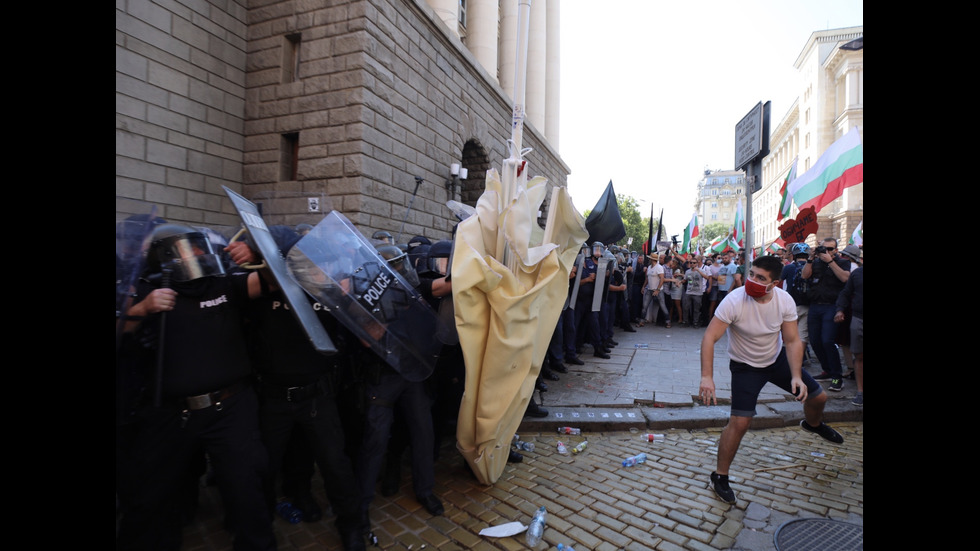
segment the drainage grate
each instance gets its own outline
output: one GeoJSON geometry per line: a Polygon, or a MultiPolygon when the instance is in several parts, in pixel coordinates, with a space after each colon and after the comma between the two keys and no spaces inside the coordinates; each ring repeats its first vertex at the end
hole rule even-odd
{"type": "Polygon", "coordinates": [[[780,526],[774,535],[774,541],[777,551],[863,551],[863,527],[855,524],[831,519],[814,518],[812,519],[798,519],[787,521],[780,526]]]}

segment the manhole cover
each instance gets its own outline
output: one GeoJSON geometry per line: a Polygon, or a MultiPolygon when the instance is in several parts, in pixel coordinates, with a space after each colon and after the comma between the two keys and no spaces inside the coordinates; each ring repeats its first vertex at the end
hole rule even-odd
{"type": "Polygon", "coordinates": [[[780,526],[774,535],[774,541],[777,551],[848,551],[863,550],[863,527],[852,523],[829,519],[816,518],[812,519],[798,519],[787,521],[780,526]]]}

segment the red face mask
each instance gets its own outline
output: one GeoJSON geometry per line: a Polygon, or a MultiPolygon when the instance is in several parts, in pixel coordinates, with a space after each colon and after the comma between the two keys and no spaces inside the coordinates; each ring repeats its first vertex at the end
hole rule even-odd
{"type": "Polygon", "coordinates": [[[762,285],[750,279],[747,279],[745,285],[745,291],[750,297],[757,298],[763,297],[771,291],[771,287],[768,285],[762,285]]]}

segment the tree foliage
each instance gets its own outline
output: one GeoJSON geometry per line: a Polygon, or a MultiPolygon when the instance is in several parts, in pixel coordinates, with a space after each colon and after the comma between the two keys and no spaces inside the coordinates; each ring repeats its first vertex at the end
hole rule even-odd
{"type": "Polygon", "coordinates": [[[708,224],[699,229],[699,240],[706,245],[712,242],[716,238],[720,236],[724,236],[733,226],[715,222],[715,223],[708,224]]]}
{"type": "MultiPolygon", "coordinates": [[[[617,193],[617,203],[626,231],[626,236],[615,244],[625,248],[631,237],[633,242],[628,246],[629,250],[640,251],[643,243],[648,240],[650,227],[650,216],[643,217],[639,209],[639,203],[632,197],[617,193]]],[[[656,237],[659,220],[653,219],[653,232],[656,237]]],[[[583,213],[583,217],[587,218],[592,209],[588,209],[583,213]]]]}

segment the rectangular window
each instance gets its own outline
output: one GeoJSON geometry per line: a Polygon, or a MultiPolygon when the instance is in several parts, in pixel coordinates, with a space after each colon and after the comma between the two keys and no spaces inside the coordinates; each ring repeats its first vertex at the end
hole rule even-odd
{"type": "Polygon", "coordinates": [[[280,159],[279,163],[280,167],[280,181],[293,181],[297,180],[298,153],[299,133],[288,133],[282,135],[280,149],[280,159]]]}
{"type": "Polygon", "coordinates": [[[298,78],[298,68],[300,55],[301,34],[297,33],[284,36],[283,45],[281,83],[285,84],[295,82],[298,78]]]}
{"type": "Polygon", "coordinates": [[[459,0],[458,11],[459,12],[458,21],[459,25],[464,29],[465,29],[467,25],[466,12],[466,0],[459,0]]]}

